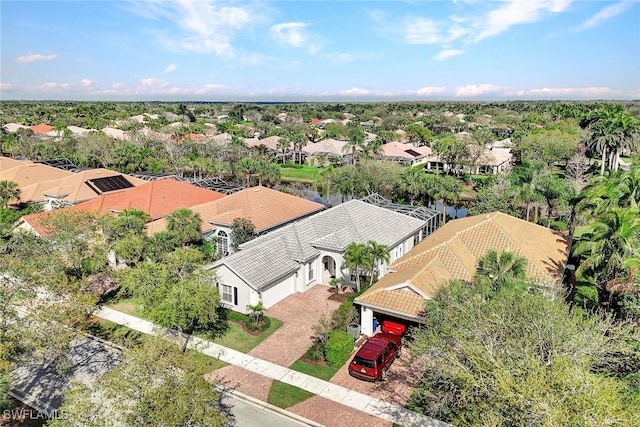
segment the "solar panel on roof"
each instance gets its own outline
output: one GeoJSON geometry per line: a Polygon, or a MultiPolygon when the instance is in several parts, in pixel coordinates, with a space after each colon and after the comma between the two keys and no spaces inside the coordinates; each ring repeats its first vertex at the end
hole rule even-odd
{"type": "Polygon", "coordinates": [[[417,157],[421,155],[420,153],[416,152],[417,151],[410,149],[404,150],[406,153],[414,157],[417,157]]]}
{"type": "Polygon", "coordinates": [[[92,179],[87,182],[92,189],[98,194],[133,187],[133,186],[124,176],[120,175],[115,176],[92,179]]]}

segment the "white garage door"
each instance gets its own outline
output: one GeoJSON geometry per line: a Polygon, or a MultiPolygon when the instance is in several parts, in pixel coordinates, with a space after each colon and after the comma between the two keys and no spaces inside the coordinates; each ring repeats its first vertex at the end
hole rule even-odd
{"type": "Polygon", "coordinates": [[[266,309],[271,307],[280,301],[294,293],[293,286],[293,279],[289,279],[282,283],[281,283],[266,290],[262,291],[262,301],[266,309]]]}

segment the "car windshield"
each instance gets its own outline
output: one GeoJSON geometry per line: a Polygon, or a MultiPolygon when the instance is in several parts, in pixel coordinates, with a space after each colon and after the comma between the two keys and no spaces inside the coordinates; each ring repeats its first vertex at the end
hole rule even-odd
{"type": "Polygon", "coordinates": [[[354,358],[354,362],[358,365],[368,368],[375,368],[375,363],[373,360],[367,359],[362,358],[362,357],[357,356],[354,358]]]}

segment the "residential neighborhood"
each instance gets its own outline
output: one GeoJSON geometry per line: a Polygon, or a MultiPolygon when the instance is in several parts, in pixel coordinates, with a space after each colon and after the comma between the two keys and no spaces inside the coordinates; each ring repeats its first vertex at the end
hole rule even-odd
{"type": "MultiPolygon", "coordinates": [[[[284,425],[343,426],[546,425],[535,421],[546,414],[551,425],[599,425],[615,417],[622,426],[637,424],[640,396],[637,391],[640,296],[635,263],[640,257],[640,227],[637,206],[639,111],[636,103],[570,104],[491,104],[408,104],[402,120],[385,104],[348,105],[336,113],[331,105],[204,105],[114,104],[113,111],[125,116],[92,130],[70,120],[66,127],[17,120],[41,105],[1,102],[4,123],[0,161],[0,322],[0,405],[49,414],[46,425],[97,425],[111,415],[122,425],[233,425],[243,419],[222,401],[263,409],[284,425]],[[504,130],[514,114],[529,119],[534,106],[541,113],[530,127],[504,130]],[[620,126],[619,147],[599,143],[612,126],[620,126]],[[154,410],[139,412],[142,396],[154,410]],[[526,404],[508,399],[517,389],[526,404]],[[555,416],[545,413],[551,402],[559,407],[555,416]],[[455,400],[463,392],[469,401],[455,400]]],[[[1,422],[18,422],[5,415],[1,422]]]]}

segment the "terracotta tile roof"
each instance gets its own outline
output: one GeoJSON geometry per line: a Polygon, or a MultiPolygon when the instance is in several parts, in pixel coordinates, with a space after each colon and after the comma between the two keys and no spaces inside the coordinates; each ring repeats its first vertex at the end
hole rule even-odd
{"type": "Polygon", "coordinates": [[[130,208],[141,209],[148,213],[153,220],[166,216],[177,209],[185,207],[190,208],[196,205],[223,198],[224,194],[194,186],[188,183],[168,179],[164,179],[143,184],[137,187],[105,194],[87,202],[75,206],[81,209],[95,211],[99,213],[112,212],[118,212],[130,208]]]}
{"type": "Polygon", "coordinates": [[[426,298],[432,298],[438,289],[453,279],[470,280],[475,275],[477,262],[491,249],[512,251],[527,260],[527,277],[548,285],[556,285],[561,278],[562,269],[567,259],[568,248],[566,237],[550,229],[498,212],[489,214],[474,216],[451,221],[425,239],[404,256],[389,267],[392,272],[383,277],[355,301],[361,304],[399,312],[419,318],[424,307],[426,298]],[[397,294],[402,289],[402,295],[397,294]]]}
{"type": "Polygon", "coordinates": [[[235,218],[248,218],[254,225],[257,233],[259,233],[324,209],[324,205],[262,186],[258,186],[242,190],[215,201],[195,206],[191,209],[200,214],[202,219],[210,223],[221,225],[230,225],[235,218]]]}
{"type": "Polygon", "coordinates": [[[45,124],[37,124],[39,125],[31,126],[31,130],[36,134],[46,134],[55,130],[55,128],[49,125],[45,124]]]}
{"type": "Polygon", "coordinates": [[[9,157],[1,156],[0,157],[0,172],[19,166],[33,164],[31,161],[27,160],[16,160],[9,157]]]}
{"type": "Polygon", "coordinates": [[[36,202],[45,200],[49,197],[55,197],[73,203],[83,202],[99,196],[100,194],[93,190],[87,183],[87,181],[94,179],[121,175],[134,186],[138,186],[146,183],[146,181],[115,171],[99,168],[78,172],[60,179],[37,183],[27,186],[22,189],[21,200],[25,202],[36,202]]]}
{"type": "Polygon", "coordinates": [[[42,164],[27,163],[7,169],[2,168],[0,171],[0,180],[7,180],[15,182],[19,187],[21,189],[32,184],[47,181],[58,180],[72,175],[74,173],[46,165],[42,164]]]}

